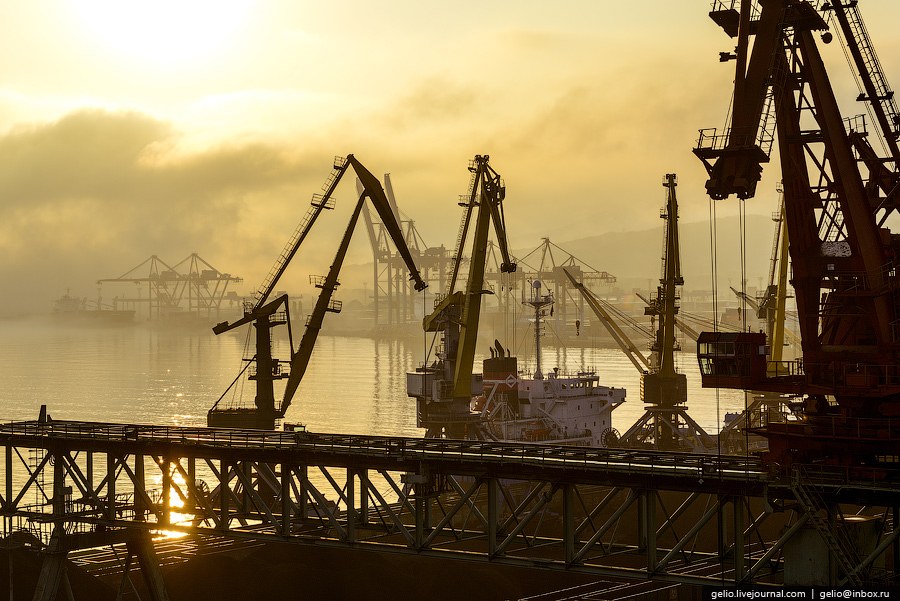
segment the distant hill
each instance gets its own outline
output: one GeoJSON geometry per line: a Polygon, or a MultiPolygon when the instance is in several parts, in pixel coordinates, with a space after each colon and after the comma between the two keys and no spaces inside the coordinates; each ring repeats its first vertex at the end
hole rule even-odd
{"type": "MultiPolygon", "coordinates": [[[[617,278],[616,287],[626,292],[636,288],[644,290],[655,287],[661,272],[661,261],[663,245],[663,229],[661,220],[659,228],[624,232],[614,232],[568,241],[551,238],[551,242],[596,269],[609,272],[617,278]]],[[[686,291],[709,290],[711,286],[711,267],[708,223],[702,222],[679,223],[682,269],[686,291]]],[[[748,214],[746,228],[746,256],[747,288],[756,288],[767,280],[774,225],[769,217],[748,214]]],[[[720,218],[717,231],[718,241],[718,267],[720,294],[729,297],[728,285],[741,286],[740,253],[737,218],[720,218]]],[[[341,279],[349,285],[341,289],[341,298],[346,301],[357,296],[370,298],[372,283],[372,263],[345,265],[341,279]]],[[[512,250],[516,257],[523,257],[540,245],[541,240],[536,240],[529,248],[512,250]]],[[[536,268],[540,258],[536,252],[526,261],[536,268]]],[[[564,260],[562,254],[554,251],[554,257],[559,264],[564,260]]]]}
{"type": "MultiPolygon", "coordinates": [[[[598,270],[606,271],[617,277],[619,287],[626,289],[633,287],[647,288],[647,280],[656,280],[660,277],[663,251],[663,223],[658,228],[636,231],[606,233],[570,241],[559,241],[551,238],[551,242],[598,270]]],[[[685,290],[710,289],[712,268],[710,245],[710,228],[707,222],[679,223],[682,274],[685,279],[685,290]]],[[[756,287],[767,279],[775,225],[768,216],[748,215],[746,219],[746,275],[748,287],[756,287]]],[[[720,219],[717,226],[718,251],[717,268],[720,289],[732,285],[739,288],[741,277],[739,223],[737,217],[720,219]]],[[[513,253],[519,256],[526,254],[527,250],[513,253]]]]}

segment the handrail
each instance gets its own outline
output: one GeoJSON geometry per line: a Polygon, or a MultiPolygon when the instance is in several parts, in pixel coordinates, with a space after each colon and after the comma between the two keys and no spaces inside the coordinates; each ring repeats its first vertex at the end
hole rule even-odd
{"type": "Polygon", "coordinates": [[[348,455],[376,455],[404,459],[433,459],[464,460],[502,464],[513,460],[525,464],[571,468],[606,469],[657,476],[700,477],[761,482],[767,479],[767,471],[757,459],[737,456],[719,456],[674,452],[658,452],[618,449],[602,449],[551,444],[537,444],[451,439],[434,439],[364,435],[184,427],[64,421],[29,421],[0,424],[0,442],[34,445],[34,441],[16,440],[24,437],[46,439],[48,445],[60,440],[103,441],[126,443],[163,443],[188,447],[321,452],[348,455]]]}

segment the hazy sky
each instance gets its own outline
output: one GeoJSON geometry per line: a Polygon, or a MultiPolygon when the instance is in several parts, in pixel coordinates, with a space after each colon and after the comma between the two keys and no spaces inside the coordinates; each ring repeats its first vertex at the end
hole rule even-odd
{"type": "MultiPolygon", "coordinates": [[[[706,173],[691,152],[699,128],[721,126],[729,102],[733,63],[719,64],[718,52],[731,49],[729,40],[708,18],[709,2],[660,0],[615,3],[604,0],[449,2],[422,1],[188,0],[123,1],[119,0],[0,0],[4,17],[0,25],[0,251],[4,289],[0,314],[37,306],[71,288],[79,294],[93,294],[95,279],[119,275],[154,253],[173,263],[195,250],[220,270],[242,275],[249,289],[261,280],[330,171],[332,156],[353,153],[375,174],[390,172],[402,211],[415,220],[428,245],[454,244],[460,209],[455,202],[468,186],[467,162],[476,154],[487,154],[507,183],[506,215],[513,248],[533,248],[546,235],[559,244],[598,233],[657,227],[664,197],[663,174],[678,173],[682,220],[705,220],[709,207],[702,188],[706,173]]],[[[297,281],[326,268],[356,195],[350,183],[338,192],[338,208],[293,267],[297,281]]],[[[900,48],[890,29],[897,12],[891,0],[865,0],[863,12],[889,79],[900,78],[900,48]]],[[[776,167],[772,164],[749,211],[767,214],[774,210],[776,167]]],[[[852,100],[856,90],[837,47],[831,79],[852,100]]],[[[363,261],[367,245],[360,229],[353,257],[363,261]]],[[[847,115],[862,110],[845,101],[847,115]]],[[[768,253],[769,240],[759,242],[760,252],[768,253]]]]}

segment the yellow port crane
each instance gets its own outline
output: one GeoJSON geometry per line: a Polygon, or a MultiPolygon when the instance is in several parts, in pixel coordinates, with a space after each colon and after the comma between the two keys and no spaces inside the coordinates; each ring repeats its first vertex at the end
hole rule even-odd
{"type": "Polygon", "coordinates": [[[345,158],[336,157],[333,170],[323,187],[324,193],[313,195],[312,205],[279,256],[263,283],[257,290],[254,304],[245,304],[243,317],[231,323],[221,322],[212,329],[217,335],[252,322],[256,330],[256,354],[209,411],[207,421],[210,427],[240,427],[264,429],[274,429],[277,421],[283,418],[306,371],[326,312],[340,312],[342,304],[331,297],[339,284],[338,276],[364,203],[367,198],[371,201],[409,269],[416,290],[422,290],[427,286],[419,274],[393,212],[378,179],[351,154],[345,158]],[[287,295],[283,295],[271,301],[267,301],[290,261],[296,253],[322,211],[334,208],[333,193],[344,174],[352,166],[362,185],[362,190],[327,276],[311,276],[311,282],[321,291],[312,312],[308,317],[303,335],[296,351],[293,350],[287,295]],[[220,403],[248,367],[255,363],[256,368],[249,378],[256,381],[255,407],[219,407],[220,403]],[[292,351],[290,362],[274,359],[271,352],[272,328],[287,323],[289,343],[292,351]],[[288,379],[280,405],[275,407],[274,380],[288,379]]]}
{"type": "Polygon", "coordinates": [[[715,440],[687,414],[687,389],[686,376],[676,370],[674,352],[678,346],[675,336],[677,315],[679,311],[677,287],[684,285],[681,273],[678,228],[678,211],[676,193],[677,179],[675,174],[666,174],[663,185],[667,190],[665,206],[660,215],[665,221],[665,245],[662,260],[662,273],[655,297],[650,299],[644,313],[657,318],[657,327],[651,347],[652,356],[649,360],[643,356],[607,313],[593,293],[566,271],[566,274],[641,374],[641,398],[645,405],[645,414],[620,437],[615,446],[629,448],[649,448],[661,450],[690,450],[698,452],[707,452],[715,447],[715,440]]]}
{"type": "Polygon", "coordinates": [[[485,275],[489,230],[493,225],[502,259],[500,269],[504,274],[516,271],[516,263],[511,260],[507,245],[505,221],[502,205],[505,195],[505,186],[500,175],[489,165],[489,155],[476,155],[467,168],[472,173],[467,194],[460,197],[460,204],[464,209],[457,240],[452,272],[446,294],[437,300],[433,312],[424,318],[423,327],[426,332],[443,332],[443,346],[438,350],[436,360],[430,365],[423,365],[407,375],[407,393],[417,399],[417,425],[426,429],[426,437],[442,437],[453,438],[480,437],[478,426],[480,415],[471,410],[473,392],[481,390],[481,383],[472,375],[481,306],[481,296],[493,292],[485,289],[485,275]],[[474,220],[468,275],[464,289],[456,290],[463,258],[463,247],[474,220]]]}

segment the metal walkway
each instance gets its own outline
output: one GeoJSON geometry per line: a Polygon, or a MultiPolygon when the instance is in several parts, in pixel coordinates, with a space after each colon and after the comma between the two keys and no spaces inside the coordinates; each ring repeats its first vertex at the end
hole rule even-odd
{"type": "MultiPolygon", "coordinates": [[[[121,542],[133,536],[162,530],[303,544],[363,546],[388,551],[690,584],[783,583],[785,558],[799,534],[815,531],[810,517],[825,512],[815,525],[840,522],[841,502],[877,501],[860,513],[878,533],[871,549],[859,549],[861,566],[852,573],[852,581],[867,581],[884,572],[884,554],[896,551],[898,532],[893,529],[897,490],[879,478],[860,484],[838,469],[822,486],[807,484],[803,490],[815,493],[816,507],[805,507],[791,489],[791,479],[770,473],[754,458],[473,441],[172,427],[62,421],[29,421],[0,425],[4,453],[0,481],[0,509],[6,535],[25,530],[60,553],[121,542]]],[[[135,554],[153,550],[135,543],[135,554]]]]}

